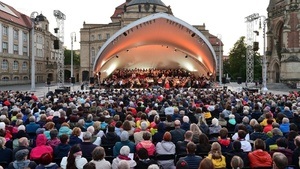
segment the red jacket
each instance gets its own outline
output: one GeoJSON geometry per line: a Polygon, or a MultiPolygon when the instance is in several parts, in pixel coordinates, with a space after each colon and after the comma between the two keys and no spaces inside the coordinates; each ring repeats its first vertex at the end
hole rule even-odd
{"type": "Polygon", "coordinates": [[[156,151],[156,147],[155,146],[152,142],[153,141],[147,140],[146,140],[139,142],[136,146],[136,151],[137,151],[141,148],[145,148],[148,152],[148,156],[154,156],[156,151]]]}
{"type": "Polygon", "coordinates": [[[260,149],[256,150],[252,152],[249,152],[248,156],[250,164],[251,169],[252,168],[255,167],[259,167],[272,166],[272,159],[270,155],[267,151],[264,151],[260,149]]]}
{"type": "Polygon", "coordinates": [[[52,154],[53,154],[53,150],[51,146],[47,146],[46,144],[47,140],[46,136],[44,134],[40,134],[37,136],[36,143],[36,147],[31,150],[30,156],[30,160],[36,160],[40,158],[44,153],[48,153],[48,152],[52,154]]]}

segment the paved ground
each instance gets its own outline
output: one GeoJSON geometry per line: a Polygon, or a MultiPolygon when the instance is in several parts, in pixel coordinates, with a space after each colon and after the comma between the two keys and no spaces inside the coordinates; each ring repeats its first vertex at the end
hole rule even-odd
{"type": "MultiPolygon", "coordinates": [[[[53,85],[53,84],[48,87],[47,85],[43,83],[38,83],[40,84],[36,84],[35,90],[33,92],[39,97],[44,97],[48,92],[49,91],[54,91],[59,88],[57,85],[53,85]]],[[[29,84],[27,85],[22,85],[4,86],[0,86],[0,90],[4,90],[25,91],[30,91],[31,93],[31,85],[29,84]]],[[[225,86],[229,89],[235,91],[240,91],[244,88],[246,88],[246,86],[244,83],[240,84],[239,84],[232,82],[230,83],[220,85],[216,85],[219,87],[223,87],[225,86]]],[[[278,94],[288,94],[288,92],[294,90],[292,89],[272,89],[267,86],[268,90],[268,92],[270,92],[278,94]]],[[[71,92],[72,91],[76,91],[81,90],[81,87],[79,83],[77,83],[72,86],[71,84],[65,84],[64,86],[70,87],[71,92]]],[[[253,83],[247,84],[248,88],[257,88],[260,92],[260,88],[255,86],[255,84],[253,83]]]]}

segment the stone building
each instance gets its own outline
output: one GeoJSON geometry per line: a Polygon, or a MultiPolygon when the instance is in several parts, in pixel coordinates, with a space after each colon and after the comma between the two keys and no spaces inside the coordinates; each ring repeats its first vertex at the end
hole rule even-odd
{"type": "Polygon", "coordinates": [[[267,64],[267,81],[270,83],[279,83],[279,82],[291,84],[295,86],[300,82],[300,21],[300,0],[271,0],[267,9],[268,14],[266,22],[267,26],[266,34],[267,38],[266,44],[267,46],[266,50],[267,64]]]}
{"type": "Polygon", "coordinates": [[[80,61],[79,81],[89,81],[89,78],[101,73],[101,78],[108,76],[114,69],[121,68],[126,68],[130,69],[139,68],[167,68],[177,68],[186,62],[194,67],[191,71],[196,71],[215,74],[215,76],[219,76],[219,61],[223,59],[218,59],[223,52],[222,48],[223,44],[216,36],[211,34],[206,30],[205,25],[191,25],[173,16],[171,7],[166,5],[160,0],[127,0],[124,3],[117,7],[111,17],[111,22],[107,24],[90,24],[84,22],[80,32],[80,52],[81,56],[80,61]],[[198,46],[193,51],[182,43],[188,43],[191,48],[198,46]],[[150,53],[154,53],[158,56],[153,57],[150,53]],[[164,34],[174,33],[168,37],[164,34]],[[158,37],[150,40],[152,35],[158,37]],[[143,65],[135,63],[137,62],[143,62],[143,65]],[[166,37],[154,35],[156,33],[166,37]],[[161,56],[163,54],[169,56],[167,57],[161,56]],[[209,55],[209,57],[205,56],[199,56],[202,55],[209,55]],[[205,68],[198,68],[199,65],[205,68]],[[158,22],[163,22],[159,26],[158,22]],[[162,61],[161,57],[167,62],[162,61]],[[184,40],[181,42],[176,42],[180,40],[184,40]],[[155,52],[159,50],[161,53],[155,52]]]}
{"type": "Polygon", "coordinates": [[[48,77],[51,81],[56,80],[56,59],[57,51],[53,49],[53,42],[56,37],[49,32],[49,23],[46,17],[41,14],[35,13],[34,20],[34,37],[32,38],[32,27],[33,23],[30,17],[16,10],[12,7],[4,3],[0,2],[0,32],[2,32],[0,39],[0,85],[23,84],[29,84],[31,79],[31,73],[32,39],[34,40],[35,60],[35,83],[45,83],[48,77]]]}

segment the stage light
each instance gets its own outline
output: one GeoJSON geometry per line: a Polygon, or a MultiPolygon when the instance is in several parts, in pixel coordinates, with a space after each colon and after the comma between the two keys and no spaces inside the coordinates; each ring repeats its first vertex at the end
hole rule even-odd
{"type": "Polygon", "coordinates": [[[191,37],[194,37],[195,35],[195,33],[193,33],[192,32],[191,37]]]}
{"type": "Polygon", "coordinates": [[[117,56],[116,54],[116,58],[119,58],[118,54],[117,56]]]}
{"type": "Polygon", "coordinates": [[[125,32],[122,34],[125,36],[127,36],[127,33],[125,32]]]}
{"type": "Polygon", "coordinates": [[[188,58],[188,55],[186,55],[185,58],[188,58]]]}

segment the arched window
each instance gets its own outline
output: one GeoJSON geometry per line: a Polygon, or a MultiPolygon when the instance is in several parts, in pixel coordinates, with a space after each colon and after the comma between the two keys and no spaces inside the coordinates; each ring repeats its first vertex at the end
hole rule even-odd
{"type": "Polygon", "coordinates": [[[18,61],[14,61],[13,64],[13,70],[18,70],[19,65],[18,61]]]}
{"type": "Polygon", "coordinates": [[[10,78],[6,76],[1,79],[4,81],[8,81],[9,79],[10,78]]]}
{"type": "Polygon", "coordinates": [[[29,79],[26,75],[25,77],[24,75],[23,80],[28,80],[29,79]]]}
{"type": "Polygon", "coordinates": [[[17,77],[16,75],[13,79],[14,81],[18,81],[19,79],[18,75],[17,77]]]}
{"type": "Polygon", "coordinates": [[[3,60],[2,63],[1,68],[2,66],[2,70],[8,70],[8,61],[7,60],[3,60]]]}
{"type": "Polygon", "coordinates": [[[22,70],[27,70],[28,65],[27,62],[24,61],[22,65],[22,70]]]}

